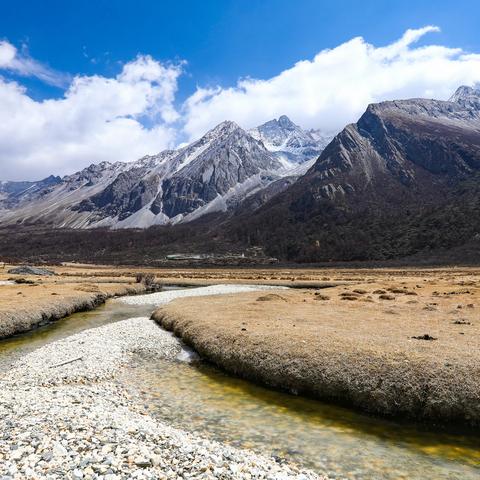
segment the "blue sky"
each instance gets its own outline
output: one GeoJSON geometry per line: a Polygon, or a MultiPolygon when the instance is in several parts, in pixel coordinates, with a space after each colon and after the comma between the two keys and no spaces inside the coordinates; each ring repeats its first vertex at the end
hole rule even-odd
{"type": "Polygon", "coordinates": [[[0,76],[5,94],[0,93],[0,107],[6,117],[7,127],[0,126],[0,160],[5,172],[0,179],[69,172],[96,161],[120,159],[126,161],[197,137],[226,117],[247,128],[285,113],[305,127],[338,130],[346,123],[355,120],[369,102],[408,96],[433,96],[446,99],[457,84],[480,82],[479,59],[467,57],[480,53],[479,19],[480,1],[350,1],[276,0],[153,1],[3,1],[0,7],[0,37],[9,56],[3,63],[0,50],[0,76]],[[18,130],[9,119],[23,116],[30,121],[38,117],[38,122],[17,138],[11,135],[18,130]],[[130,76],[119,77],[128,64],[132,64],[130,76]],[[421,32],[409,39],[403,35],[410,29],[421,32]],[[335,53],[313,59],[326,48],[335,53]],[[393,47],[401,38],[407,38],[405,46],[393,47]],[[73,118],[67,133],[65,117],[73,118]],[[245,77],[253,80],[247,85],[239,84],[245,77]],[[105,92],[111,95],[111,103],[107,103],[105,92]],[[362,43],[354,42],[356,37],[363,37],[362,43]],[[394,48],[390,54],[381,47],[394,48]],[[112,104],[120,97],[118,109],[112,104]],[[86,127],[93,122],[95,131],[86,127]],[[117,141],[117,148],[108,147],[117,141]],[[99,110],[95,111],[94,98],[99,110]]]}
{"type": "MultiPolygon", "coordinates": [[[[240,77],[268,78],[287,68],[299,60],[313,57],[320,49],[331,48],[356,36],[363,36],[367,42],[377,45],[386,44],[401,36],[405,29],[437,24],[442,30],[435,38],[435,42],[472,51],[480,51],[480,1],[372,1],[258,0],[160,1],[104,0],[79,2],[42,0],[43,1],[2,1],[0,24],[0,36],[18,46],[25,43],[33,57],[57,70],[71,73],[112,75],[120,70],[120,63],[127,62],[140,53],[149,54],[161,61],[184,60],[188,61],[187,74],[182,79],[180,100],[193,91],[196,85],[220,84],[226,86],[233,84],[240,77]]],[[[31,83],[33,94],[43,97],[61,93],[42,84],[31,83]]]]}

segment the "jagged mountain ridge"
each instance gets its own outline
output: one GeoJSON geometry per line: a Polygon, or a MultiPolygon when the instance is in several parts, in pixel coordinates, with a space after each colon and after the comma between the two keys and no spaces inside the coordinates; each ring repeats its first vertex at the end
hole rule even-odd
{"type": "Polygon", "coordinates": [[[426,192],[435,184],[456,181],[480,169],[480,104],[464,102],[462,96],[453,101],[445,101],[418,99],[383,102],[370,105],[357,123],[347,126],[327,147],[317,161],[308,176],[308,182],[315,185],[316,194],[330,198],[338,194],[344,196],[348,191],[357,193],[374,190],[378,193],[385,189],[385,181],[392,183],[398,188],[405,187],[426,192]]]}
{"type": "Polygon", "coordinates": [[[480,197],[477,192],[480,179],[480,92],[478,88],[460,87],[449,101],[418,99],[391,101],[370,105],[356,124],[349,125],[332,140],[309,171],[291,186],[271,199],[254,214],[235,219],[228,234],[242,241],[263,245],[277,257],[308,261],[367,259],[412,254],[422,248],[447,248],[476,237],[480,230],[480,197]]]}
{"type": "MultiPolygon", "coordinates": [[[[276,119],[271,120],[253,129],[248,132],[256,139],[262,141],[268,150],[274,152],[278,159],[286,164],[293,163],[301,164],[317,158],[326,146],[332,139],[334,135],[330,133],[319,130],[304,130],[289,119],[285,114],[276,119]]],[[[314,162],[310,162],[310,166],[314,162]]],[[[309,168],[307,167],[304,172],[309,168]]]]}
{"type": "Polygon", "coordinates": [[[32,198],[40,191],[45,192],[51,187],[61,182],[61,178],[52,175],[39,181],[8,181],[0,182],[0,201],[2,201],[11,208],[15,206],[21,199],[32,198]]]}
{"type": "MultiPolygon", "coordinates": [[[[226,121],[214,128],[199,140],[178,150],[171,150],[130,163],[107,163],[95,164],[77,173],[67,176],[44,189],[37,192],[36,196],[17,195],[13,204],[9,194],[0,203],[0,221],[5,224],[20,223],[41,223],[59,227],[82,228],[104,227],[119,228],[143,228],[151,226],[192,220],[206,213],[232,209],[245,198],[280,178],[289,175],[289,171],[263,144],[255,139],[233,122],[226,121]]],[[[296,171],[291,175],[299,176],[296,171]]]]}

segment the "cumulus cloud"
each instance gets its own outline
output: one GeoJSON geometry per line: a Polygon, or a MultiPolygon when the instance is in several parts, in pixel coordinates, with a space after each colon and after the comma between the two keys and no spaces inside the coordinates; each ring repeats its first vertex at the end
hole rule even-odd
{"type": "MultiPolygon", "coordinates": [[[[163,65],[148,56],[140,56],[133,61],[124,65],[122,70],[114,79],[98,76],[78,76],[74,78],[62,98],[36,101],[29,97],[24,87],[15,82],[0,78],[0,147],[1,179],[25,179],[40,178],[51,173],[62,175],[102,161],[132,161],[146,154],[152,154],[173,146],[175,141],[176,131],[172,124],[179,118],[174,106],[177,79],[181,72],[181,65],[163,65]],[[151,125],[148,129],[145,124],[151,125]]],[[[8,54],[3,50],[0,62],[10,62],[8,54]]]]}
{"type": "MultiPolygon", "coordinates": [[[[339,130],[349,123],[357,120],[369,103],[398,98],[421,97],[447,99],[460,84],[472,85],[480,80],[480,55],[457,48],[416,43],[425,35],[439,31],[437,27],[427,26],[420,29],[408,30],[401,38],[386,46],[373,46],[360,37],[354,38],[334,48],[319,52],[313,59],[300,61],[288,69],[269,79],[246,78],[229,88],[216,87],[208,88],[200,87],[181,105],[176,107],[177,81],[183,70],[183,64],[163,64],[148,56],[140,56],[125,65],[116,77],[92,76],[78,76],[69,79],[62,98],[34,101],[20,83],[0,77],[0,180],[33,179],[52,174],[63,175],[101,161],[129,161],[173,147],[180,141],[193,140],[226,119],[235,121],[245,128],[253,127],[285,113],[303,127],[323,129],[327,131],[339,130]]],[[[0,69],[23,76],[34,76],[52,84],[66,78],[19,51],[4,40],[0,45],[0,69]]]]}
{"type": "Polygon", "coordinates": [[[34,60],[26,53],[20,53],[14,45],[6,41],[0,41],[0,69],[7,70],[22,76],[33,76],[38,78],[48,84],[59,87],[64,87],[68,82],[70,78],[69,75],[58,72],[34,60]]]}
{"type": "Polygon", "coordinates": [[[398,40],[387,46],[375,47],[359,36],[332,49],[323,50],[311,60],[300,61],[290,68],[269,79],[241,79],[236,86],[228,88],[199,88],[184,104],[185,130],[189,138],[196,138],[208,129],[227,118],[235,121],[246,128],[253,127],[275,117],[286,114],[303,127],[339,130],[348,123],[356,121],[369,103],[400,98],[423,97],[447,99],[460,84],[472,84],[480,80],[480,55],[438,45],[419,46],[414,44],[427,33],[440,31],[436,26],[427,26],[420,29],[409,30],[398,40]]]}

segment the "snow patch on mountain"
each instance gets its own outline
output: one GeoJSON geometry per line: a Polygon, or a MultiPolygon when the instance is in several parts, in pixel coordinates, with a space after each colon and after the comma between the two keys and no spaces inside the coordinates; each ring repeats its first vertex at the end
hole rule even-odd
{"type": "Polygon", "coordinates": [[[269,151],[273,152],[284,165],[291,168],[293,163],[300,164],[310,159],[318,157],[328,143],[330,142],[334,135],[330,133],[317,130],[304,130],[289,119],[286,115],[282,115],[280,118],[271,120],[256,128],[249,130],[250,135],[262,142],[269,151]]]}
{"type": "Polygon", "coordinates": [[[464,100],[476,100],[480,99],[480,83],[478,83],[473,86],[469,86],[463,85],[458,88],[451,97],[449,101],[453,102],[457,102],[464,100]]]}

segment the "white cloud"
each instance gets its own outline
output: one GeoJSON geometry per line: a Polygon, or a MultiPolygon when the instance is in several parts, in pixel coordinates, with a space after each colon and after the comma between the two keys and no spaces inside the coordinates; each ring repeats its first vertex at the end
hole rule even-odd
{"type": "MultiPolygon", "coordinates": [[[[62,98],[36,102],[19,83],[0,77],[0,179],[36,179],[52,174],[67,174],[99,161],[132,161],[146,154],[152,154],[173,146],[180,140],[198,138],[215,125],[227,119],[235,121],[246,129],[285,114],[304,127],[338,131],[346,124],[357,120],[369,103],[396,98],[423,97],[447,99],[460,84],[473,84],[480,81],[480,55],[438,45],[415,45],[425,34],[438,31],[438,27],[428,26],[417,30],[409,30],[398,40],[386,46],[376,47],[357,37],[334,48],[319,52],[313,59],[300,61],[288,69],[269,79],[240,79],[235,87],[198,88],[180,107],[180,115],[175,105],[178,78],[182,72],[183,64],[165,65],[148,56],[140,56],[123,66],[122,71],[114,78],[99,76],[78,76],[70,80],[62,98]]],[[[49,83],[59,82],[66,77],[49,69],[4,40],[0,45],[0,69],[26,76],[35,76],[49,83]]]]}
{"type": "Polygon", "coordinates": [[[7,70],[22,76],[33,76],[38,78],[46,83],[59,87],[63,87],[68,83],[69,79],[68,75],[58,72],[34,60],[26,53],[20,53],[15,46],[6,41],[0,41],[0,69],[7,70]]]}
{"type": "MultiPolygon", "coordinates": [[[[179,118],[173,104],[181,67],[177,65],[163,65],[148,56],[141,56],[125,65],[117,78],[97,76],[76,76],[62,98],[36,101],[29,97],[25,89],[17,83],[0,78],[0,147],[1,179],[29,179],[40,178],[52,173],[59,175],[73,172],[90,164],[102,161],[130,161],[147,154],[152,154],[174,145],[176,132],[171,123],[179,118]],[[152,127],[146,129],[144,121],[147,117],[152,127]]],[[[0,62],[9,62],[8,50],[2,49],[0,62]]]]}
{"type": "Polygon", "coordinates": [[[472,84],[480,80],[480,55],[467,53],[459,49],[436,45],[420,46],[413,45],[426,34],[439,31],[438,27],[428,26],[420,29],[408,30],[398,41],[383,47],[375,47],[359,36],[335,48],[321,51],[311,60],[300,61],[292,67],[269,79],[264,80],[247,78],[239,81],[235,87],[225,88],[199,88],[184,104],[185,130],[189,138],[195,138],[224,119],[234,120],[245,128],[249,128],[281,115],[286,114],[303,127],[338,130],[348,123],[356,121],[369,103],[397,98],[424,97],[447,99],[460,84],[472,84]]]}
{"type": "Polygon", "coordinates": [[[16,48],[9,43],[5,41],[0,41],[0,67],[5,68],[9,66],[15,58],[16,54],[16,48]]]}

